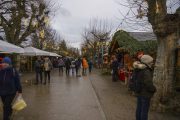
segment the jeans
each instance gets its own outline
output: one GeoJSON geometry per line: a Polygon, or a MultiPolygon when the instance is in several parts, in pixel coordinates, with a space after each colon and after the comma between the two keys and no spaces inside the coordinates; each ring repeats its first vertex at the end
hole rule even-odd
{"type": "Polygon", "coordinates": [[[113,82],[118,81],[119,77],[118,79],[118,71],[117,70],[113,70],[112,76],[112,80],[113,82]]]}
{"type": "Polygon", "coordinates": [[[137,101],[136,116],[136,120],[148,120],[148,113],[150,105],[150,100],[151,98],[140,96],[137,97],[137,101]]]}
{"type": "Polygon", "coordinates": [[[10,94],[12,95],[7,95],[1,96],[2,101],[3,105],[3,120],[10,120],[10,119],[12,112],[12,105],[11,105],[13,100],[15,96],[15,94],[10,94]]]}
{"type": "Polygon", "coordinates": [[[40,81],[42,84],[42,72],[38,71],[36,71],[36,84],[40,83],[39,82],[39,78],[40,76],[40,81]]]}
{"type": "Polygon", "coordinates": [[[83,68],[83,70],[82,75],[86,75],[87,73],[86,74],[87,68],[83,68]]]}
{"type": "Polygon", "coordinates": [[[50,71],[44,71],[45,79],[44,85],[45,83],[46,85],[47,76],[48,78],[48,83],[50,83],[50,71]]]}
{"type": "Polygon", "coordinates": [[[63,73],[63,66],[59,66],[59,73],[63,73]]]}
{"type": "Polygon", "coordinates": [[[69,75],[70,69],[69,67],[66,67],[66,75],[69,75]]]}

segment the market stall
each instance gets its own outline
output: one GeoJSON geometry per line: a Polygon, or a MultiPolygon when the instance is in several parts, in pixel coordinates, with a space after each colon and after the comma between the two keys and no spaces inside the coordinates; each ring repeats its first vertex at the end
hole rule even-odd
{"type": "Polygon", "coordinates": [[[24,49],[24,53],[21,55],[28,56],[50,56],[50,52],[45,51],[32,47],[27,47],[25,48],[24,49]]]}
{"type": "Polygon", "coordinates": [[[18,46],[12,44],[5,41],[0,40],[0,53],[19,53],[17,54],[22,53],[24,53],[24,49],[18,46]]]}

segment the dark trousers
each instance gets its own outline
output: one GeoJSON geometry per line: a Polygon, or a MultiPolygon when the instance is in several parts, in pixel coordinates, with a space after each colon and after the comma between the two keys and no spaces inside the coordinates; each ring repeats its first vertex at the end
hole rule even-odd
{"type": "Polygon", "coordinates": [[[71,68],[66,68],[66,75],[69,75],[70,69],[71,68]]]}
{"type": "Polygon", "coordinates": [[[2,101],[3,105],[3,120],[10,120],[10,119],[12,112],[12,105],[11,105],[13,100],[15,96],[15,94],[11,94],[13,95],[9,95],[1,96],[2,101]]]}
{"type": "Polygon", "coordinates": [[[114,82],[118,80],[118,70],[113,70],[112,77],[112,81],[114,82]]]}
{"type": "Polygon", "coordinates": [[[60,72],[63,73],[63,66],[59,66],[59,74],[60,72]]]}
{"type": "Polygon", "coordinates": [[[152,98],[142,97],[144,96],[139,96],[137,97],[137,101],[136,116],[136,120],[148,120],[148,114],[150,103],[150,99],[152,98]]]}
{"type": "Polygon", "coordinates": [[[80,75],[79,74],[79,67],[74,68],[76,69],[76,76],[80,75]]]}
{"type": "Polygon", "coordinates": [[[40,81],[42,84],[42,72],[38,71],[36,71],[36,84],[40,83],[39,82],[39,78],[40,76],[40,81]]]}
{"type": "Polygon", "coordinates": [[[50,71],[44,71],[44,73],[45,79],[43,80],[45,80],[44,83],[45,84],[46,84],[47,76],[48,78],[48,83],[50,83],[50,71]]]}
{"type": "Polygon", "coordinates": [[[87,72],[87,68],[83,68],[82,75],[87,75],[86,70],[87,72]]]}
{"type": "Polygon", "coordinates": [[[92,71],[92,67],[89,67],[89,73],[93,72],[92,71]]]}

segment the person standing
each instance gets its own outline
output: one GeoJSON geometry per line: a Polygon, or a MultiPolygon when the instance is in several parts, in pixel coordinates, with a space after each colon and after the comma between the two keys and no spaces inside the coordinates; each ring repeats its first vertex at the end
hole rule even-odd
{"type": "Polygon", "coordinates": [[[40,82],[42,85],[42,81],[43,77],[42,79],[43,66],[43,62],[40,57],[38,57],[35,63],[35,68],[36,76],[36,80],[35,84],[38,84],[39,82],[39,76],[40,78],[40,82]]]}
{"type": "Polygon", "coordinates": [[[45,58],[44,67],[44,84],[46,84],[47,76],[48,78],[48,83],[50,83],[50,73],[53,67],[53,66],[49,58],[47,57],[45,58]]]}
{"type": "Polygon", "coordinates": [[[135,93],[137,96],[137,101],[136,116],[136,120],[148,120],[148,113],[150,105],[150,101],[153,95],[156,91],[156,89],[154,85],[153,84],[152,77],[153,79],[153,58],[151,56],[147,55],[142,55],[140,59],[140,61],[137,61],[133,63],[134,70],[133,73],[134,75],[131,76],[135,78],[131,78],[134,79],[134,89],[135,93]]]}
{"type": "Polygon", "coordinates": [[[119,64],[117,59],[116,56],[113,56],[112,61],[111,68],[112,66],[112,81],[114,82],[118,81],[119,77],[118,76],[118,72],[119,64]]]}
{"type": "Polygon", "coordinates": [[[17,94],[22,94],[22,89],[20,81],[20,78],[18,72],[12,67],[12,63],[10,58],[9,57],[5,57],[4,59],[3,57],[2,64],[2,69],[0,71],[0,95],[3,105],[3,120],[10,120],[10,119],[12,112],[12,102],[14,98],[16,95],[17,94]]]}

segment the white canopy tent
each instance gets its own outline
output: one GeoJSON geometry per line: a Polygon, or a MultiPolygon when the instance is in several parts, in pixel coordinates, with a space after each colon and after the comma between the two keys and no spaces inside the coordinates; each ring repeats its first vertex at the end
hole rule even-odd
{"type": "Polygon", "coordinates": [[[30,56],[50,56],[50,53],[36,48],[32,47],[27,47],[25,48],[24,49],[24,53],[21,55],[30,56]]]}
{"type": "Polygon", "coordinates": [[[62,57],[62,56],[52,52],[50,52],[50,56],[57,57],[62,57]]]}
{"type": "Polygon", "coordinates": [[[13,44],[0,40],[0,53],[24,53],[24,49],[13,44]]]}

